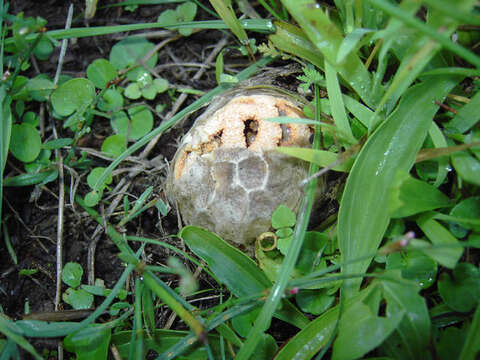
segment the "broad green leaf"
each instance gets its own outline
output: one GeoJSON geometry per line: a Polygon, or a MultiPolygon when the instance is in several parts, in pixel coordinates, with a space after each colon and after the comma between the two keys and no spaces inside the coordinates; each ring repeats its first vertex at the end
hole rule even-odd
{"type": "Polygon", "coordinates": [[[416,221],[417,224],[427,237],[433,244],[438,246],[438,248],[424,249],[424,253],[429,256],[440,264],[448,268],[454,268],[463,253],[463,248],[459,242],[459,240],[452,235],[448,230],[435,220],[433,218],[433,214],[427,213],[420,216],[416,221]]]}
{"type": "Polygon", "coordinates": [[[96,59],[88,66],[86,71],[87,77],[96,87],[100,89],[104,89],[110,81],[114,80],[117,76],[117,72],[115,68],[108,60],[104,59],[96,59]]]}
{"type": "Polygon", "coordinates": [[[419,251],[409,251],[407,252],[397,252],[390,254],[387,258],[387,269],[400,269],[403,278],[411,280],[423,289],[429,288],[435,282],[437,274],[437,263],[432,259],[419,251]]]}
{"type": "Polygon", "coordinates": [[[41,147],[41,138],[39,132],[35,127],[31,125],[26,123],[12,125],[11,129],[10,148],[10,152],[14,157],[23,162],[31,162],[37,158],[40,153],[41,147]]]}
{"type": "Polygon", "coordinates": [[[440,295],[447,305],[455,311],[464,312],[469,312],[478,305],[480,297],[480,272],[478,268],[472,264],[463,262],[457,265],[453,271],[453,279],[446,273],[442,274],[438,282],[438,288],[440,295]]]}
{"type": "Polygon", "coordinates": [[[349,307],[343,314],[339,325],[338,336],[334,344],[332,360],[342,360],[357,359],[378,346],[395,330],[404,317],[406,312],[402,309],[388,317],[380,317],[373,313],[369,307],[361,302],[356,302],[349,307]]]}
{"type": "Polygon", "coordinates": [[[413,178],[406,172],[399,172],[395,175],[389,196],[389,210],[392,218],[398,218],[410,216],[422,212],[450,206],[451,204],[450,199],[439,190],[433,186],[423,181],[413,178]]]}
{"type": "Polygon", "coordinates": [[[157,93],[162,93],[169,89],[169,81],[163,78],[157,78],[153,80],[153,85],[157,93]]]}
{"type": "Polygon", "coordinates": [[[228,244],[216,235],[199,227],[187,226],[180,231],[179,235],[186,243],[195,254],[207,262],[210,268],[220,281],[226,285],[235,296],[240,297],[256,294],[271,286],[271,282],[248,256],[228,244]]]}
{"type": "MultiPolygon", "coordinates": [[[[177,14],[178,18],[178,22],[189,22],[194,20],[197,10],[197,6],[198,5],[193,2],[183,2],[185,3],[179,5],[176,9],[177,14]]],[[[192,28],[179,28],[179,33],[184,36],[188,36],[192,34],[193,30],[192,28]]]]}
{"type": "MultiPolygon", "coordinates": [[[[178,236],[182,238],[193,252],[208,263],[210,269],[220,281],[225,284],[236,297],[249,296],[262,293],[266,289],[270,288],[273,285],[263,272],[258,267],[253,260],[243,253],[230,245],[213,233],[201,228],[193,226],[186,226],[179,232],[178,236]]],[[[289,302],[284,302],[282,309],[276,311],[276,316],[285,321],[287,321],[300,328],[304,327],[308,324],[308,320],[295,308],[289,302]]]]}
{"type": "Polygon", "coordinates": [[[81,265],[75,262],[69,262],[65,264],[65,265],[62,272],[62,281],[69,286],[75,288],[79,286],[80,285],[83,274],[83,269],[81,265]]]}
{"type": "Polygon", "coordinates": [[[429,337],[431,324],[426,301],[419,293],[420,287],[412,283],[407,283],[402,280],[398,272],[389,272],[394,275],[394,279],[390,280],[383,279],[381,282],[383,289],[383,294],[387,304],[386,313],[387,317],[392,317],[401,312],[405,314],[393,333],[385,342],[386,349],[393,349],[393,351],[386,351],[394,358],[399,359],[403,354],[403,359],[425,359],[429,349],[430,341],[429,337]]]}
{"type": "Polygon", "coordinates": [[[296,302],[302,311],[316,315],[320,315],[324,313],[333,303],[336,297],[328,294],[328,289],[319,289],[311,290],[305,289],[307,290],[300,290],[296,296],[296,302]]]}
{"type": "Polygon", "coordinates": [[[63,341],[66,349],[71,352],[75,353],[77,360],[102,359],[106,359],[107,357],[110,343],[111,333],[111,328],[107,326],[98,324],[92,324],[85,328],[67,336],[63,341]]]}
{"type": "Polygon", "coordinates": [[[452,163],[460,178],[467,182],[477,185],[480,185],[480,161],[474,157],[467,151],[452,153],[451,157],[452,163]]]}
{"type": "MultiPolygon", "coordinates": [[[[423,143],[430,127],[432,119],[438,108],[434,101],[441,101],[459,80],[458,78],[440,77],[430,77],[420,84],[409,89],[402,98],[397,108],[368,139],[357,157],[346,183],[339,210],[338,231],[339,245],[344,263],[351,262],[357,258],[371,254],[377,250],[390,220],[388,210],[389,189],[398,170],[409,171],[414,163],[416,155],[423,143]]],[[[351,273],[360,273],[366,271],[370,260],[344,265],[341,271],[346,274],[351,273]]],[[[348,280],[345,294],[347,297],[356,292],[360,284],[359,280],[348,280]]]]}
{"type": "Polygon", "coordinates": [[[111,50],[109,60],[114,65],[117,70],[122,70],[133,67],[133,69],[127,72],[127,78],[132,81],[136,81],[139,75],[146,72],[150,69],[154,68],[158,60],[158,56],[156,52],[150,53],[154,48],[155,45],[142,37],[128,37],[114,45],[111,50]],[[139,66],[144,60],[146,68],[142,66],[139,66]]]}
{"type": "Polygon", "coordinates": [[[90,80],[83,78],[75,78],[77,79],[72,79],[62,84],[52,93],[51,100],[54,109],[60,116],[68,116],[72,114],[77,110],[85,108],[93,102],[95,95],[95,88],[93,84],[90,80]]]}

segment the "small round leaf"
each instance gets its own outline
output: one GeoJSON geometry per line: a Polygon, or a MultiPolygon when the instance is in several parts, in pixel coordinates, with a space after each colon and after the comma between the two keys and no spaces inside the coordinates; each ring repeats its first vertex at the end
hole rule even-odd
{"type": "MultiPolygon", "coordinates": [[[[144,38],[138,37],[129,37],[119,42],[113,46],[110,55],[110,62],[115,66],[118,71],[138,64],[148,55],[155,45],[144,38]]],[[[127,72],[127,78],[132,81],[136,81],[139,74],[148,70],[142,66],[139,66],[127,72]]],[[[158,59],[157,53],[154,53],[145,63],[147,68],[154,68],[158,59]]]]}
{"type": "Polygon", "coordinates": [[[117,77],[117,73],[115,68],[108,60],[101,58],[102,59],[97,59],[92,62],[88,67],[86,73],[88,79],[92,81],[92,82],[96,87],[101,89],[105,88],[108,83],[109,82],[117,77]]]}
{"type": "Polygon", "coordinates": [[[286,206],[284,205],[279,205],[272,215],[272,224],[273,228],[278,229],[284,227],[292,227],[295,225],[296,221],[296,217],[295,213],[286,206]]]}
{"type": "MultiPolygon", "coordinates": [[[[87,178],[87,182],[89,186],[93,189],[94,189],[97,182],[100,177],[103,173],[105,169],[104,167],[97,167],[93,169],[92,169],[90,173],[87,178]]],[[[111,184],[113,180],[111,175],[109,175],[104,182],[104,183],[99,187],[103,189],[106,185],[111,184]]]]}
{"type": "Polygon", "coordinates": [[[157,78],[153,80],[153,85],[158,93],[162,93],[169,89],[169,83],[166,79],[162,78],[157,78]]]}
{"type": "Polygon", "coordinates": [[[103,95],[100,99],[97,105],[100,110],[105,111],[112,111],[117,110],[123,107],[124,101],[122,94],[117,90],[115,89],[107,89],[103,95]]]}
{"type": "Polygon", "coordinates": [[[92,306],[94,297],[83,289],[78,289],[68,288],[64,294],[62,295],[62,299],[67,303],[77,310],[84,309],[88,309],[92,306]]]}
{"type": "Polygon", "coordinates": [[[123,152],[126,150],[126,140],[124,136],[122,135],[116,134],[118,135],[112,135],[106,138],[103,143],[101,147],[101,151],[107,155],[113,157],[117,157],[123,152]]]}
{"type": "Polygon", "coordinates": [[[127,98],[135,100],[140,98],[142,94],[137,83],[130,83],[126,88],[124,93],[127,98]]]}
{"type": "Polygon", "coordinates": [[[67,81],[58,87],[53,93],[51,97],[51,101],[54,109],[60,116],[68,116],[75,112],[78,109],[93,102],[95,95],[95,88],[93,84],[90,80],[83,78],[76,78],[67,81]]]}
{"type": "Polygon", "coordinates": [[[95,191],[91,191],[85,195],[84,199],[86,206],[91,207],[96,206],[99,202],[101,198],[101,193],[95,191]]]}
{"type": "Polygon", "coordinates": [[[73,288],[75,288],[79,286],[80,285],[83,274],[83,269],[80,264],[79,264],[75,262],[69,262],[65,264],[65,265],[62,272],[62,281],[69,286],[73,288]]]}
{"type": "Polygon", "coordinates": [[[10,151],[14,157],[23,162],[31,162],[36,159],[39,154],[41,150],[41,139],[40,135],[38,131],[35,127],[30,124],[26,123],[13,125],[11,130],[10,147],[10,151]]]}

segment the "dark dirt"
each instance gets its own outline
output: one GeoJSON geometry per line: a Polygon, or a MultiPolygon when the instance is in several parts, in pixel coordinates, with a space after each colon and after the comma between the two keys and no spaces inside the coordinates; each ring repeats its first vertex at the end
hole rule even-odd
{"type": "MultiPolygon", "coordinates": [[[[54,311],[56,279],[56,248],[58,205],[58,188],[57,181],[40,187],[5,188],[3,205],[5,225],[8,230],[13,248],[18,259],[17,266],[13,263],[3,241],[0,242],[0,303],[5,314],[14,319],[20,319],[28,306],[30,312],[54,311]],[[20,275],[19,271],[24,269],[36,271],[30,275],[20,275]]],[[[201,79],[195,81],[191,79],[199,67],[174,66],[176,62],[204,63],[205,59],[216,44],[226,34],[218,31],[205,31],[174,41],[159,52],[159,63],[161,74],[173,84],[207,91],[216,86],[215,67],[212,63],[201,79]]],[[[79,262],[84,270],[83,283],[87,283],[87,252],[98,224],[77,205],[72,209],[67,194],[64,224],[64,246],[63,263],[71,261],[79,262]]],[[[85,75],[86,68],[93,60],[101,57],[108,58],[109,51],[116,41],[127,34],[117,34],[106,36],[80,39],[70,42],[63,67],[63,73],[76,77],[85,75]]],[[[16,0],[11,2],[9,13],[16,14],[22,11],[28,16],[40,16],[46,19],[48,30],[63,28],[70,2],[75,6],[73,27],[85,26],[81,12],[84,5],[83,0],[69,2],[52,0],[46,1],[16,0]]],[[[119,250],[101,231],[95,253],[95,277],[104,280],[107,287],[112,288],[125,267],[117,256],[119,250]]],[[[159,239],[176,233],[178,229],[177,218],[174,210],[161,219],[156,209],[143,214],[127,228],[129,234],[159,239]]],[[[167,6],[145,6],[132,13],[118,8],[99,9],[89,26],[97,26],[153,22],[167,6]]],[[[167,171],[165,167],[161,169],[150,168],[133,178],[127,194],[138,197],[149,185],[156,185],[154,195],[163,197],[162,185],[167,171]]],[[[160,156],[160,163],[165,163],[173,157],[178,139],[184,132],[186,128],[177,128],[162,136],[149,158],[160,156]]],[[[82,139],[81,146],[99,150],[103,138],[112,133],[108,121],[99,119],[91,133],[82,139]]],[[[165,264],[166,258],[172,253],[160,247],[146,246],[144,260],[151,265],[165,264]]],[[[57,65],[59,50],[57,47],[49,60],[37,63],[38,71],[53,78],[57,65]]],[[[276,338],[285,340],[294,334],[294,329],[278,321],[276,338]]],[[[8,176],[16,175],[23,166],[10,157],[4,174],[8,176]]],[[[225,52],[227,64],[240,64],[246,60],[235,51],[225,52]]],[[[83,171],[78,193],[83,196],[89,191],[85,178],[87,171],[83,171]]],[[[162,308],[157,326],[162,327],[170,316],[170,311],[162,308]]],[[[200,278],[200,285],[205,288],[213,288],[212,282],[202,274],[200,278]]],[[[108,162],[92,156],[93,166],[107,166],[108,162]]],[[[165,94],[155,100],[171,105],[172,100],[165,94]]],[[[73,180],[67,170],[64,175],[67,189],[73,180]]],[[[72,135],[58,126],[59,137],[72,135]]],[[[38,72],[32,66],[26,76],[35,76],[38,72]]],[[[163,279],[175,286],[177,279],[173,277],[163,279]]],[[[207,15],[199,9],[198,19],[207,19],[207,15]]],[[[201,308],[213,305],[207,302],[194,304],[201,308]]],[[[47,126],[45,138],[52,135],[51,127],[47,126]]],[[[193,101],[195,97],[190,95],[182,107],[193,101]]],[[[330,212],[335,211],[336,204],[329,204],[330,212]]],[[[178,245],[174,239],[165,239],[170,243],[178,245]]],[[[114,183],[123,178],[123,174],[115,178],[114,183]]],[[[110,223],[119,222],[114,215],[110,223]]],[[[152,38],[152,42],[157,43],[163,40],[152,38]]],[[[191,124],[193,116],[184,125],[191,124]]],[[[106,5],[109,1],[102,1],[100,5],[106,5]]],[[[162,120],[157,117],[155,125],[162,120]]],[[[173,325],[182,328],[181,323],[173,325]]],[[[230,45],[235,41],[230,37],[230,45]]],[[[39,108],[30,110],[39,112],[39,108]]],[[[71,308],[65,304],[64,309],[71,308]]]]}

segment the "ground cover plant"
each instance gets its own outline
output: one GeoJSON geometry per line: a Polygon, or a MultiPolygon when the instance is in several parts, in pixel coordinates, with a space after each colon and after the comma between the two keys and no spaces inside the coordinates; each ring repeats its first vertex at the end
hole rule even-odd
{"type": "Polygon", "coordinates": [[[454,359],[475,359],[480,351],[480,274],[479,270],[480,224],[480,130],[478,122],[480,59],[478,55],[480,16],[475,0],[386,0],[316,1],[312,0],[106,1],[68,4],[52,1],[50,7],[27,1],[1,2],[0,165],[1,230],[0,341],[1,358],[265,359],[454,359]],[[298,213],[281,204],[272,215],[270,232],[263,234],[255,245],[254,259],[211,232],[193,224],[179,228],[177,212],[164,195],[169,161],[193,120],[211,100],[258,74],[304,100],[304,118],[278,117],[270,121],[307,123],[315,130],[311,148],[284,147],[277,150],[309,163],[309,175],[299,184],[305,191],[298,213]],[[328,184],[320,196],[317,191],[318,183],[328,184]]]}

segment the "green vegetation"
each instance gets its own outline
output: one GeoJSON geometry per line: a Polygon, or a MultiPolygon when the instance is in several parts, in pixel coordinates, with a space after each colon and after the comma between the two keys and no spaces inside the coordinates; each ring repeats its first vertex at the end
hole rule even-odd
{"type": "MultiPolygon", "coordinates": [[[[18,358],[26,352],[39,360],[43,350],[32,345],[35,338],[63,338],[62,346],[79,359],[106,359],[112,348],[123,358],[142,359],[149,353],[160,359],[345,359],[368,358],[397,359],[476,359],[480,351],[480,189],[480,92],[480,57],[475,53],[480,41],[478,4],[472,0],[361,0],[323,2],[312,0],[263,0],[256,2],[223,0],[197,1],[127,1],[110,6],[124,6],[127,11],[160,4],[166,6],[156,22],[97,27],[93,26],[50,30],[45,20],[9,13],[8,4],[0,0],[1,69],[0,96],[0,199],[12,186],[58,191],[60,220],[66,196],[110,237],[124,266],[112,289],[107,289],[100,278],[86,285],[81,264],[61,261],[64,256],[57,242],[57,299],[76,309],[93,309],[79,319],[11,319],[0,304],[0,351],[2,359],[18,358]],[[214,234],[197,226],[185,226],[176,236],[186,244],[185,250],[168,242],[139,236],[132,228],[142,214],[155,209],[163,219],[171,209],[149,184],[135,200],[123,191],[115,204],[112,187],[121,181],[116,168],[161,135],[218,95],[268,66],[279,65],[281,60],[300,64],[299,87],[310,103],[305,106],[305,121],[316,128],[312,149],[282,148],[281,152],[310,162],[309,178],[304,182],[305,195],[297,215],[283,205],[272,215],[272,232],[263,234],[255,249],[256,262],[214,234]],[[106,57],[94,60],[84,70],[86,77],[32,73],[34,62],[48,60],[55,48],[68,46],[60,40],[158,28],[169,30],[171,40],[219,30],[229,34],[231,43],[219,50],[213,74],[219,85],[208,91],[181,88],[156,73],[160,47],[137,32],[117,42],[106,57]],[[307,229],[315,202],[318,170],[344,173],[347,179],[336,195],[340,210],[313,229],[307,229]],[[189,330],[159,329],[157,315],[167,306],[189,330]],[[168,249],[173,255],[160,266],[150,264],[143,252],[145,245],[168,249]],[[107,119],[95,151],[106,162],[100,163],[81,144],[107,119]],[[276,339],[276,318],[297,329],[289,339],[276,339]],[[235,51],[245,64],[238,73],[228,66],[227,50],[235,51]],[[175,100],[187,93],[193,100],[177,112],[164,99],[175,100]],[[199,284],[198,273],[192,274],[189,264],[209,275],[209,285],[199,284]],[[216,301],[200,307],[197,301],[206,292],[214,292],[216,301]],[[64,169],[79,175],[80,187],[72,180],[65,185],[64,169]],[[180,279],[173,289],[165,279],[166,275],[180,279]],[[104,210],[113,203],[116,216],[105,216],[104,210]],[[48,114],[51,125],[45,132],[44,113],[48,114]]],[[[8,216],[0,209],[5,262],[17,265],[19,260],[6,225],[8,216]]],[[[96,1],[89,1],[85,17],[94,18],[96,1]]],[[[16,268],[21,276],[36,277],[35,270],[16,268]]]]}

